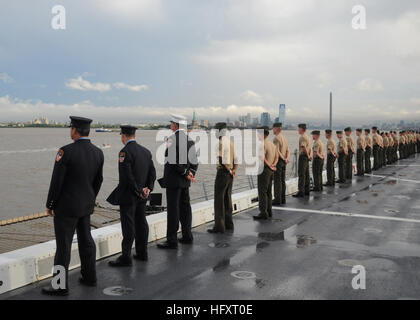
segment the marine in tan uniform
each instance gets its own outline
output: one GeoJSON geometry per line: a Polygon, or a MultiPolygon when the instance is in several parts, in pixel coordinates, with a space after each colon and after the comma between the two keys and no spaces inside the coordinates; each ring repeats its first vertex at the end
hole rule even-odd
{"type": "Polygon", "coordinates": [[[332,130],[327,129],[325,131],[327,142],[327,148],[326,146],[327,152],[327,182],[324,186],[334,186],[335,184],[335,171],[334,164],[338,155],[336,152],[336,144],[332,137],[332,130]]]}
{"type": "Polygon", "coordinates": [[[264,139],[264,168],[261,174],[258,175],[258,191],[259,209],[260,213],[256,216],[252,217],[256,220],[265,220],[272,216],[272,189],[273,173],[278,169],[276,168],[279,155],[276,146],[268,139],[269,133],[269,128],[265,126],[258,129],[264,132],[260,134],[260,139],[264,139]]]}
{"type": "Polygon", "coordinates": [[[380,167],[380,162],[379,164],[380,158],[379,160],[380,142],[380,137],[378,133],[377,132],[377,127],[372,127],[372,133],[373,151],[373,155],[374,161],[373,170],[378,170],[380,167]]]}
{"type": "Polygon", "coordinates": [[[370,129],[365,129],[365,140],[366,144],[365,155],[365,173],[369,174],[372,172],[371,165],[371,158],[373,146],[373,141],[371,136],[370,135],[370,129]]]}
{"type": "Polygon", "coordinates": [[[346,137],[346,139],[348,147],[348,154],[346,158],[346,179],[352,179],[353,165],[353,156],[356,152],[355,147],[355,143],[353,137],[351,136],[352,132],[352,128],[348,127],[344,129],[346,137]]]}
{"type": "Polygon", "coordinates": [[[338,182],[341,183],[345,183],[346,181],[346,160],[348,153],[348,148],[347,141],[343,136],[343,132],[341,131],[336,131],[337,136],[338,140],[337,148],[338,158],[339,179],[338,182]]]}
{"type": "Polygon", "coordinates": [[[420,153],[420,131],[417,131],[416,137],[417,139],[417,143],[416,141],[417,147],[417,153],[420,153]]]}
{"type": "Polygon", "coordinates": [[[299,149],[298,172],[298,193],[293,195],[293,197],[303,197],[310,194],[310,182],[309,167],[309,163],[312,159],[312,146],[311,141],[309,137],[306,133],[306,124],[298,124],[298,130],[300,135],[299,142],[299,149]]]}
{"type": "Polygon", "coordinates": [[[325,156],[325,148],[320,138],[320,131],[316,130],[311,133],[314,141],[313,146],[313,161],[312,166],[313,180],[314,186],[313,191],[318,192],[323,190],[322,175],[325,156]]]}
{"type": "Polygon", "coordinates": [[[216,135],[219,140],[217,147],[217,158],[218,160],[216,177],[214,187],[214,217],[215,223],[213,228],[206,230],[210,233],[223,233],[226,231],[233,231],[234,227],[232,215],[233,209],[231,196],[233,183],[238,167],[238,161],[235,152],[234,143],[226,136],[227,128],[227,124],[223,122],[220,122],[215,125],[216,135]]]}
{"type": "Polygon", "coordinates": [[[379,166],[380,168],[384,166],[384,142],[381,134],[379,130],[376,132],[378,133],[379,149],[379,166]]]}
{"type": "Polygon", "coordinates": [[[388,157],[387,159],[389,145],[389,141],[387,136],[385,132],[383,132],[382,131],[381,136],[383,140],[383,164],[385,167],[388,162],[388,157]]]}
{"type": "Polygon", "coordinates": [[[393,162],[393,153],[394,141],[392,137],[390,132],[388,132],[387,131],[386,136],[388,140],[387,158],[387,162],[388,164],[392,164],[393,162]]]}
{"type": "Polygon", "coordinates": [[[400,133],[399,154],[399,159],[405,159],[405,140],[404,131],[401,131],[400,133]]]}
{"type": "Polygon", "coordinates": [[[277,149],[279,157],[277,164],[277,169],[274,173],[274,198],[273,205],[280,205],[286,203],[286,167],[289,162],[290,151],[288,143],[286,139],[282,133],[282,123],[275,123],[273,126],[273,133],[274,135],[273,142],[277,149]]]}
{"type": "Polygon", "coordinates": [[[365,159],[366,143],[365,139],[362,134],[363,129],[359,128],[360,129],[356,129],[357,141],[356,140],[357,148],[356,160],[357,164],[357,176],[364,176],[365,170],[365,159]]]}
{"type": "Polygon", "coordinates": [[[392,135],[394,141],[393,154],[393,162],[396,163],[394,162],[398,161],[398,155],[399,139],[396,131],[394,131],[393,130],[392,135]]]}

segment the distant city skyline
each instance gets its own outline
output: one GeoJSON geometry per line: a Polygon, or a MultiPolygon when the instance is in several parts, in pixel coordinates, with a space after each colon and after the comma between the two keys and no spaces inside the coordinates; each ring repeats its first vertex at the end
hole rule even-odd
{"type": "Polygon", "coordinates": [[[134,118],[136,122],[163,122],[171,112],[191,117],[194,109],[201,119],[216,121],[251,114],[252,120],[267,111],[274,120],[278,115],[279,103],[285,103],[287,122],[329,123],[329,91],[334,92],[334,123],[356,123],[420,119],[420,77],[418,72],[420,53],[420,2],[413,0],[398,2],[387,0],[373,0],[366,4],[367,26],[366,30],[356,30],[351,26],[353,1],[302,0],[298,1],[251,0],[218,2],[153,0],[126,1],[122,3],[109,0],[64,0],[59,3],[67,9],[66,30],[52,30],[51,2],[11,1],[3,3],[0,29],[4,30],[0,47],[0,122],[28,121],[41,114],[56,121],[65,121],[70,114],[83,115],[102,122],[127,122],[134,118]]]}

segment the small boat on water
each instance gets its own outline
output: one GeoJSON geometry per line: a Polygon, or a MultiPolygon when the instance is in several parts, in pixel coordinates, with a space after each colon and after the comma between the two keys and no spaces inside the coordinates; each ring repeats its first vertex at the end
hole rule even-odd
{"type": "Polygon", "coordinates": [[[112,130],[110,129],[103,128],[99,128],[94,131],[99,132],[112,132],[112,130]]]}

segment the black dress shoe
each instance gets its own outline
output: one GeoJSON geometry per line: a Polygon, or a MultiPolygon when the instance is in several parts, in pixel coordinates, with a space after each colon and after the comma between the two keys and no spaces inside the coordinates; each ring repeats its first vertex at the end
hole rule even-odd
{"type": "Polygon", "coordinates": [[[310,194],[310,192],[305,192],[305,196],[309,196],[310,194]]]}
{"type": "Polygon", "coordinates": [[[133,257],[135,260],[142,261],[148,261],[148,254],[146,253],[136,253],[138,254],[134,254],[133,257]]]}
{"type": "Polygon", "coordinates": [[[124,258],[122,258],[122,255],[115,260],[107,262],[110,267],[127,267],[132,266],[132,261],[124,258]]]}
{"type": "Polygon", "coordinates": [[[275,201],[277,202],[272,202],[272,205],[279,205],[282,203],[280,202],[275,201]]]}
{"type": "Polygon", "coordinates": [[[193,240],[191,239],[180,238],[179,240],[178,238],[178,242],[182,244],[193,244],[193,240]]]}
{"type": "Polygon", "coordinates": [[[86,286],[91,287],[95,287],[97,286],[97,282],[96,280],[94,281],[84,279],[86,278],[80,277],[79,279],[79,283],[86,286]]]}
{"type": "Polygon", "coordinates": [[[223,234],[224,232],[217,230],[213,228],[211,229],[207,229],[207,232],[213,234],[223,234]]]}
{"type": "Polygon", "coordinates": [[[268,220],[268,217],[260,214],[256,216],[253,216],[253,219],[256,220],[268,220]]]}
{"type": "Polygon", "coordinates": [[[304,194],[302,193],[296,193],[298,194],[294,194],[293,197],[298,198],[304,197],[304,194]]]}
{"type": "MultiPolygon", "coordinates": [[[[316,192],[320,192],[321,190],[322,189],[315,188],[311,191],[316,192]]],[[[310,193],[306,194],[304,195],[310,195],[308,194],[310,193]]]]}
{"type": "Polygon", "coordinates": [[[53,296],[66,296],[69,294],[69,290],[67,289],[55,289],[51,287],[53,286],[50,286],[42,288],[41,292],[46,295],[53,296]]]}
{"type": "Polygon", "coordinates": [[[167,243],[169,242],[165,242],[163,243],[157,244],[157,248],[162,249],[177,249],[177,244],[167,243]]]}

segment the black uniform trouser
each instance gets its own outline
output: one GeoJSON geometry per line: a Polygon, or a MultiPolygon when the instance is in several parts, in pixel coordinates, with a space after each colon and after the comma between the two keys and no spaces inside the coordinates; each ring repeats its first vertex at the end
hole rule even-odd
{"type": "Polygon", "coordinates": [[[258,175],[258,190],[259,210],[261,215],[267,217],[272,217],[272,191],[273,171],[269,168],[265,166],[263,172],[258,175]]]}
{"type": "Polygon", "coordinates": [[[330,185],[334,185],[335,183],[335,170],[334,165],[336,160],[335,156],[331,153],[329,153],[327,157],[327,184],[330,185]]]}
{"type": "Polygon", "coordinates": [[[322,182],[322,174],[324,162],[324,160],[318,157],[315,157],[312,164],[312,171],[313,175],[314,189],[315,191],[319,191],[323,189],[322,182]]]}
{"type": "Polygon", "coordinates": [[[182,235],[185,240],[193,240],[193,236],[191,231],[192,219],[192,212],[190,203],[189,188],[166,188],[167,206],[167,242],[173,244],[177,244],[177,234],[179,227],[180,222],[181,224],[182,235]]]}
{"type": "Polygon", "coordinates": [[[417,144],[417,153],[420,153],[420,141],[418,141],[417,144]]]}
{"type": "Polygon", "coordinates": [[[371,153],[372,151],[370,147],[366,147],[365,156],[365,173],[371,173],[371,153]]]}
{"type": "Polygon", "coordinates": [[[81,267],[81,272],[82,276],[85,280],[95,282],[96,280],[96,245],[91,235],[90,218],[90,214],[82,217],[63,217],[58,214],[54,215],[54,227],[56,239],[56,252],[54,260],[54,265],[64,267],[66,272],[66,288],[68,288],[68,272],[71,256],[71,250],[74,233],[77,232],[77,238],[81,267]]]}
{"type": "Polygon", "coordinates": [[[276,167],[277,169],[274,173],[274,202],[276,203],[285,204],[286,202],[286,183],[285,178],[286,180],[286,163],[283,159],[279,159],[276,167]]]}
{"type": "Polygon", "coordinates": [[[363,149],[358,148],[360,149],[357,149],[357,156],[356,154],[357,160],[357,171],[358,175],[364,175],[365,171],[365,151],[363,151],[363,149]]]}
{"type": "Polygon", "coordinates": [[[233,177],[225,168],[217,169],[217,171],[214,188],[214,215],[215,221],[214,230],[221,232],[225,232],[226,229],[233,230],[234,227],[232,215],[233,210],[232,203],[231,195],[233,183],[233,177]]]}
{"type": "Polygon", "coordinates": [[[339,181],[341,182],[345,182],[346,180],[346,157],[345,152],[339,152],[338,162],[339,174],[339,181]]]}
{"type": "Polygon", "coordinates": [[[353,165],[353,152],[349,151],[348,150],[348,154],[346,158],[346,179],[352,179],[352,174],[353,168],[352,163],[353,165]]]}
{"type": "Polygon", "coordinates": [[[379,159],[379,147],[378,145],[374,145],[373,148],[374,165],[373,169],[376,170],[378,170],[380,166],[379,159]]]}
{"type": "Polygon", "coordinates": [[[299,155],[298,166],[298,187],[299,193],[304,194],[308,194],[310,191],[310,184],[309,163],[309,159],[306,154],[301,154],[299,155]]]}
{"type": "Polygon", "coordinates": [[[135,244],[136,253],[140,255],[147,253],[147,247],[149,231],[149,226],[145,214],[146,201],[138,200],[134,204],[130,205],[121,205],[120,208],[121,223],[123,239],[122,242],[122,257],[128,260],[131,260],[131,253],[134,240],[135,244]]]}

